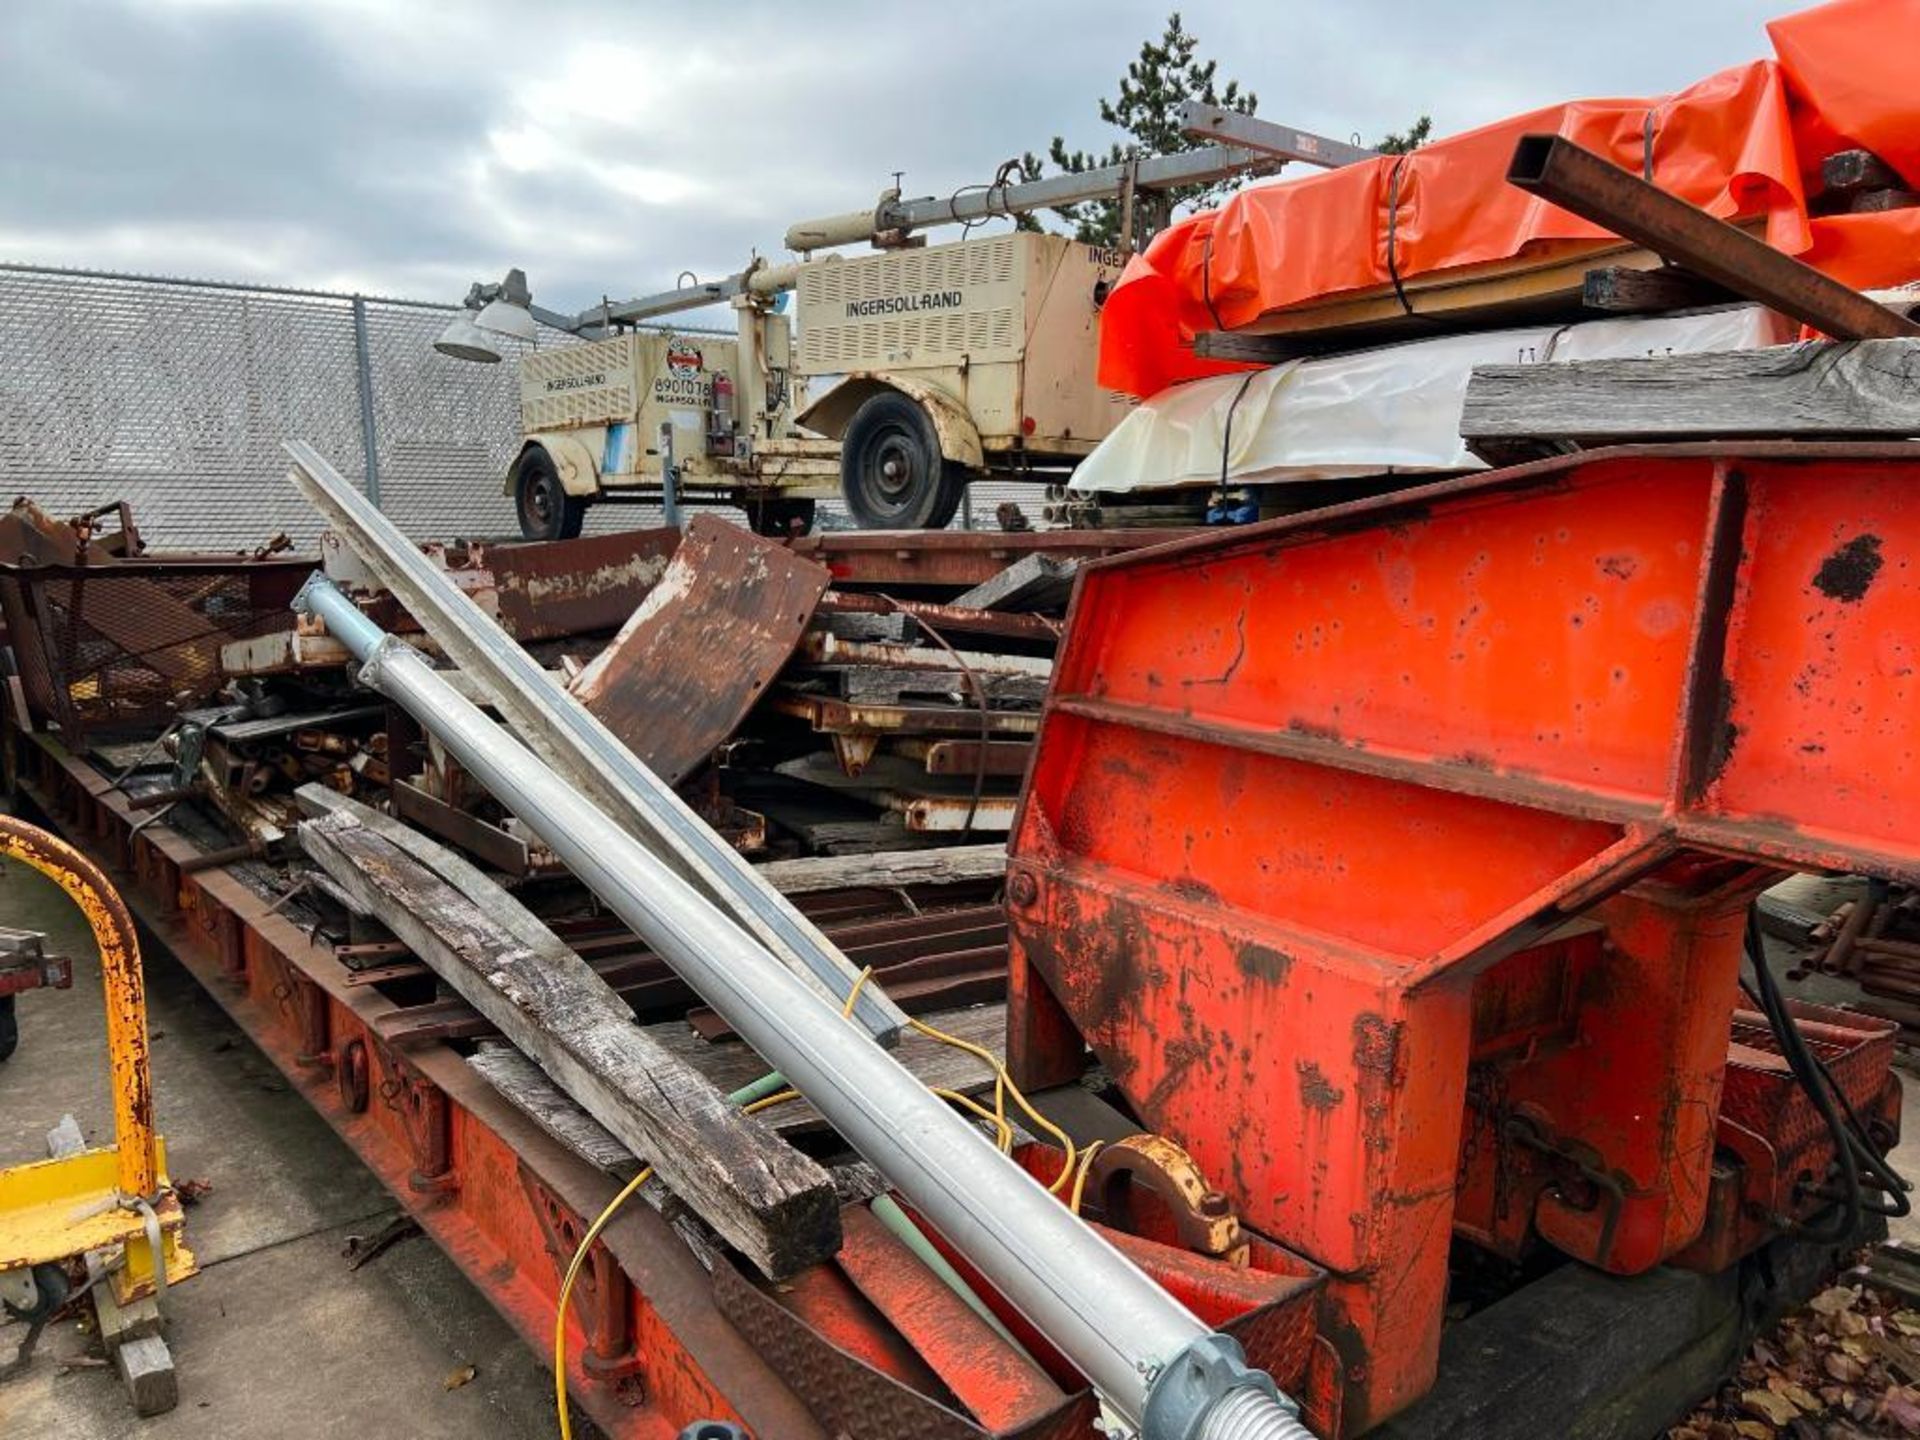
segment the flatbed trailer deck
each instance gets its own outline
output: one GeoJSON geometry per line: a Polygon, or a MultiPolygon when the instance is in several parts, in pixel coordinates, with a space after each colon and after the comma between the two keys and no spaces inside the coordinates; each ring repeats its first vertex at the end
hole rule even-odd
{"type": "MultiPolygon", "coordinates": [[[[401,1009],[353,972],[246,879],[244,865],[194,868],[206,851],[183,833],[146,821],[93,765],[46,736],[6,727],[8,771],[20,796],[112,872],[140,923],[192,974],[540,1357],[549,1354],[561,1273],[586,1222],[611,1200],[621,1182],[563,1146],[497,1091],[448,1044],[430,1043],[395,1052],[376,1033],[381,1019],[401,1009]]],[[[1437,1440],[1464,1425],[1493,1439],[1547,1433],[1593,1437],[1653,1433],[1732,1368],[1750,1337],[1826,1281],[1842,1252],[1780,1241],[1719,1275],[1667,1269],[1625,1281],[1569,1264],[1450,1329],[1438,1385],[1379,1432],[1396,1440],[1437,1440]]],[[[832,1432],[801,1397],[803,1388],[854,1380],[860,1405],[904,1400],[910,1390],[870,1367],[850,1376],[795,1375],[793,1335],[777,1335],[778,1307],[753,1308],[752,1289],[730,1269],[710,1275],[669,1222],[646,1205],[631,1205],[606,1227],[576,1297],[567,1382],[574,1404],[616,1440],[671,1440],[691,1417],[734,1418],[759,1440],[831,1440],[832,1432]]],[[[1090,1435],[1080,1404],[1031,1427],[989,1430],[916,1396],[897,1435],[1090,1435]]],[[[941,1365],[970,1363],[958,1340],[941,1365]]]]}
{"type": "MultiPolygon", "coordinates": [[[[183,834],[145,821],[94,767],[47,737],[7,731],[16,786],[59,830],[109,868],[139,921],[173,953],[539,1354],[549,1354],[561,1276],[586,1223],[614,1197],[620,1182],[563,1148],[442,1043],[393,1052],[375,1034],[376,1021],[397,1007],[371,986],[347,984],[350,970],[229,867],[192,870],[201,849],[183,834]]],[[[575,1402],[609,1437],[672,1440],[689,1416],[737,1417],[757,1436],[828,1440],[827,1432],[718,1308],[711,1278],[664,1218],[645,1205],[626,1206],[604,1231],[575,1303],[594,1323],[576,1330],[569,1348],[569,1388],[575,1402]]]]}

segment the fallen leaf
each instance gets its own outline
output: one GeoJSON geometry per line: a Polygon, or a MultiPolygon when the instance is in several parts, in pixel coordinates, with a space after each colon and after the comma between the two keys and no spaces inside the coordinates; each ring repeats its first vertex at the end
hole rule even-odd
{"type": "Polygon", "coordinates": [[[1815,1295],[1808,1303],[1807,1308],[1815,1314],[1829,1316],[1851,1308],[1858,1302],[1859,1294],[1854,1288],[1845,1286],[1832,1286],[1815,1295]]]}
{"type": "Polygon", "coordinates": [[[1920,1434],[1920,1403],[1916,1403],[1915,1392],[1904,1387],[1894,1387],[1883,1396],[1880,1403],[1880,1412],[1883,1417],[1894,1421],[1906,1434],[1920,1434]]]}
{"type": "Polygon", "coordinates": [[[1867,1367],[1861,1360],[1839,1350],[1825,1355],[1823,1366],[1829,1376],[1838,1381],[1849,1384],[1858,1382],[1865,1376],[1867,1367]]]}
{"type": "Polygon", "coordinates": [[[455,1368],[443,1380],[443,1390],[450,1392],[467,1384],[473,1380],[477,1373],[476,1367],[469,1363],[455,1368]]]}
{"type": "Polygon", "coordinates": [[[1790,1382],[1782,1388],[1782,1393],[1803,1412],[1812,1413],[1820,1411],[1824,1408],[1823,1402],[1814,1394],[1802,1385],[1790,1382]]]}
{"type": "Polygon", "coordinates": [[[1742,1405],[1750,1411],[1763,1417],[1776,1426],[1785,1426],[1800,1414],[1798,1407],[1783,1395],[1770,1390],[1754,1389],[1742,1392],[1740,1399],[1742,1405]]]}

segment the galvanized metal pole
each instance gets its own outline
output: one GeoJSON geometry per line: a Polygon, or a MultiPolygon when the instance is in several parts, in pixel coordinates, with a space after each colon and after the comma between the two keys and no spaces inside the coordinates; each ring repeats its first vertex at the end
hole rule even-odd
{"type": "Polygon", "coordinates": [[[352,314],[354,329],[357,379],[365,478],[365,495],[376,509],[383,507],[379,466],[377,424],[374,400],[365,298],[357,294],[352,297],[352,314]]]}
{"type": "Polygon", "coordinates": [[[1112,1410],[1152,1440],[1312,1440],[1267,1375],[1247,1368],[1236,1342],[1212,1331],[1085,1224],[810,987],[438,675],[418,652],[386,635],[318,573],[295,602],[365,662],[360,679],[408,711],[771,1064],[1021,1312],[1088,1377],[1112,1410]]]}
{"type": "MultiPolygon", "coordinates": [[[[682,799],[561,686],[387,519],[371,508],[355,487],[306,442],[288,442],[295,484],[462,670],[482,686],[487,699],[542,758],[789,966],[842,1005],[854,991],[859,970],[737,851],[714,833],[682,799]]],[[[884,1044],[893,1044],[906,1017],[876,986],[857,990],[854,1017],[884,1044]]]]}

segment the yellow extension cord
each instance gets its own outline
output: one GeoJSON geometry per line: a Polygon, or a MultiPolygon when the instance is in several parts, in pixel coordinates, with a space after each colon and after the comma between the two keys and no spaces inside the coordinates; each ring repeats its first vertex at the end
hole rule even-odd
{"type": "MultiPolygon", "coordinates": [[[[984,1048],[909,1016],[908,1026],[926,1037],[973,1055],[991,1068],[996,1076],[992,1111],[957,1091],[935,1088],[931,1092],[994,1126],[997,1149],[1010,1155],[1014,1142],[1014,1127],[1007,1114],[1007,1100],[1010,1095],[1020,1111],[1040,1129],[1058,1141],[1066,1157],[1062,1169],[1048,1189],[1056,1195],[1071,1181],[1068,1206],[1077,1215],[1091,1162],[1102,1143],[1096,1141],[1081,1153],[1064,1131],[1038,1112],[1013,1082],[1002,1060],[984,1048]]],[[[564,1276],[557,1303],[554,1339],[554,1373],[557,1416],[562,1440],[573,1440],[566,1387],[566,1324],[572,1291],[589,1250],[625,1202],[653,1176],[653,1166],[645,1167],[619,1191],[586,1230],[564,1276]]],[[[744,1105],[743,1113],[751,1114],[800,1097],[798,1090],[788,1089],[744,1105]]],[[[848,1019],[871,970],[870,966],[859,974],[841,1012],[848,1019]]]]}

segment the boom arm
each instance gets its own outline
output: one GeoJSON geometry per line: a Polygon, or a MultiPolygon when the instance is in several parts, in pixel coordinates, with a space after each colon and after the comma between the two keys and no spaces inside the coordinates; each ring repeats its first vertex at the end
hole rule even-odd
{"type": "MultiPolygon", "coordinates": [[[[831,247],[897,237],[939,225],[972,223],[1071,205],[1137,190],[1162,190],[1217,181],[1241,174],[1266,175],[1295,160],[1332,167],[1366,158],[1375,152],[1191,101],[1182,112],[1189,134],[1216,133],[1237,143],[1129,160],[1121,164],[1019,184],[996,183],[947,196],[902,200],[897,190],[884,192],[874,208],[799,222],[785,233],[787,248],[804,253],[831,247]]],[[[797,265],[770,266],[759,260],[739,273],[617,303],[607,302],[570,316],[531,303],[513,284],[472,287],[466,306],[473,311],[502,296],[526,308],[540,324],[589,338],[601,338],[615,327],[692,310],[746,296],[770,296],[791,288],[797,281],[797,265]]]]}
{"type": "Polygon", "coordinates": [[[1204,102],[1189,100],[1183,104],[1180,114],[1180,132],[1194,139],[1221,141],[1283,161],[1300,161],[1334,169],[1378,157],[1380,152],[1346,142],[1339,141],[1204,102]]]}
{"type": "Polygon", "coordinates": [[[948,196],[902,200],[896,191],[885,192],[874,209],[803,221],[788,228],[784,241],[789,249],[804,252],[942,225],[1013,216],[1120,194],[1130,182],[1138,189],[1156,190],[1208,183],[1243,173],[1266,174],[1278,170],[1285,160],[1247,147],[1215,145],[1176,154],[1152,156],[1116,165],[1019,184],[996,184],[948,196]]]}

